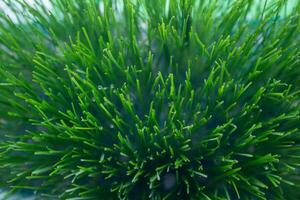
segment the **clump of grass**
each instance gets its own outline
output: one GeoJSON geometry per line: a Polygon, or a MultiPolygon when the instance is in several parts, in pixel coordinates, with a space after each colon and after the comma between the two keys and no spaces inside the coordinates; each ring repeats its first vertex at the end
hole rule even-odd
{"type": "Polygon", "coordinates": [[[1,136],[0,155],[0,184],[14,191],[25,189],[33,191],[43,199],[68,199],[72,200],[87,199],[233,199],[299,199],[300,135],[299,129],[300,31],[300,1],[293,1],[294,5],[288,7],[290,2],[283,0],[256,2],[249,0],[220,1],[216,0],[164,0],[160,1],[136,0],[51,0],[48,8],[40,0],[31,5],[22,0],[3,1],[14,15],[14,20],[0,12],[0,56],[1,60],[0,81],[1,136]]]}

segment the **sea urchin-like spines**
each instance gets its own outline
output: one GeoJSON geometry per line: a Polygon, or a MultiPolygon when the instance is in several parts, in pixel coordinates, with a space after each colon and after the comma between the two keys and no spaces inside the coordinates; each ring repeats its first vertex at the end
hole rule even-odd
{"type": "MultiPolygon", "coordinates": [[[[0,150],[0,173],[4,175],[0,180],[2,185],[13,189],[27,189],[36,191],[45,198],[80,199],[118,198],[124,199],[297,199],[300,195],[296,189],[299,185],[299,93],[298,88],[299,44],[299,1],[291,11],[282,12],[285,5],[284,1],[261,5],[262,11],[251,11],[257,6],[251,1],[229,1],[225,4],[214,1],[164,1],[160,3],[153,1],[91,1],[51,0],[51,12],[47,14],[45,5],[39,4],[33,7],[21,1],[16,2],[25,8],[24,21],[13,21],[1,14],[0,36],[0,57],[4,62],[1,67],[0,99],[1,107],[7,114],[3,114],[3,134],[0,150]],[[11,127],[17,121],[17,127],[11,127]]],[[[6,4],[13,9],[15,4],[6,4]]]]}

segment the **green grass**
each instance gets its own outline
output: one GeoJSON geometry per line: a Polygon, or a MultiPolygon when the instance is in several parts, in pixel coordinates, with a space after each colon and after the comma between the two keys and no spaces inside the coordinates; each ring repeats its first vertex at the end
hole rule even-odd
{"type": "Polygon", "coordinates": [[[0,185],[15,192],[24,190],[34,192],[38,199],[183,199],[231,200],[278,199],[296,200],[300,198],[300,131],[300,91],[300,1],[273,0],[260,2],[249,0],[220,1],[216,0],[122,0],[51,0],[51,11],[39,0],[33,7],[21,0],[12,1],[3,0],[16,16],[12,21],[4,12],[0,12],[0,160],[0,185]]]}

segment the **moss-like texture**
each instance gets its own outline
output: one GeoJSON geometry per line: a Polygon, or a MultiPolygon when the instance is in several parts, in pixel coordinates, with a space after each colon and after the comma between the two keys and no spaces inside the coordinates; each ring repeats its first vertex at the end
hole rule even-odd
{"type": "Polygon", "coordinates": [[[85,199],[190,199],[232,200],[277,199],[296,200],[300,198],[300,179],[299,175],[300,157],[299,107],[300,53],[300,1],[296,0],[288,10],[286,0],[264,1],[257,4],[250,0],[221,1],[217,0],[102,0],[51,0],[50,7],[46,7],[40,0],[33,7],[21,0],[11,1],[3,0],[15,15],[14,21],[0,11],[0,124],[1,128],[0,159],[0,184],[15,191],[22,189],[34,191],[37,198],[78,200],[85,199]]]}

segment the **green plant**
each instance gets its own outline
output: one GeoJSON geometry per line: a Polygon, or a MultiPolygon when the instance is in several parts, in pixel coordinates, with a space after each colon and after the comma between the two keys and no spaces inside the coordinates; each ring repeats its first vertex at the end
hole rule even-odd
{"type": "Polygon", "coordinates": [[[1,11],[0,16],[0,110],[1,141],[0,146],[0,184],[13,190],[26,189],[35,191],[37,198],[48,199],[208,199],[300,199],[299,185],[300,147],[299,116],[300,50],[300,1],[293,1],[294,5],[288,8],[289,1],[279,0],[256,3],[251,0],[220,1],[216,0],[122,0],[51,0],[50,9],[40,1],[31,5],[22,0],[3,1],[15,16],[13,21],[1,11]]]}

